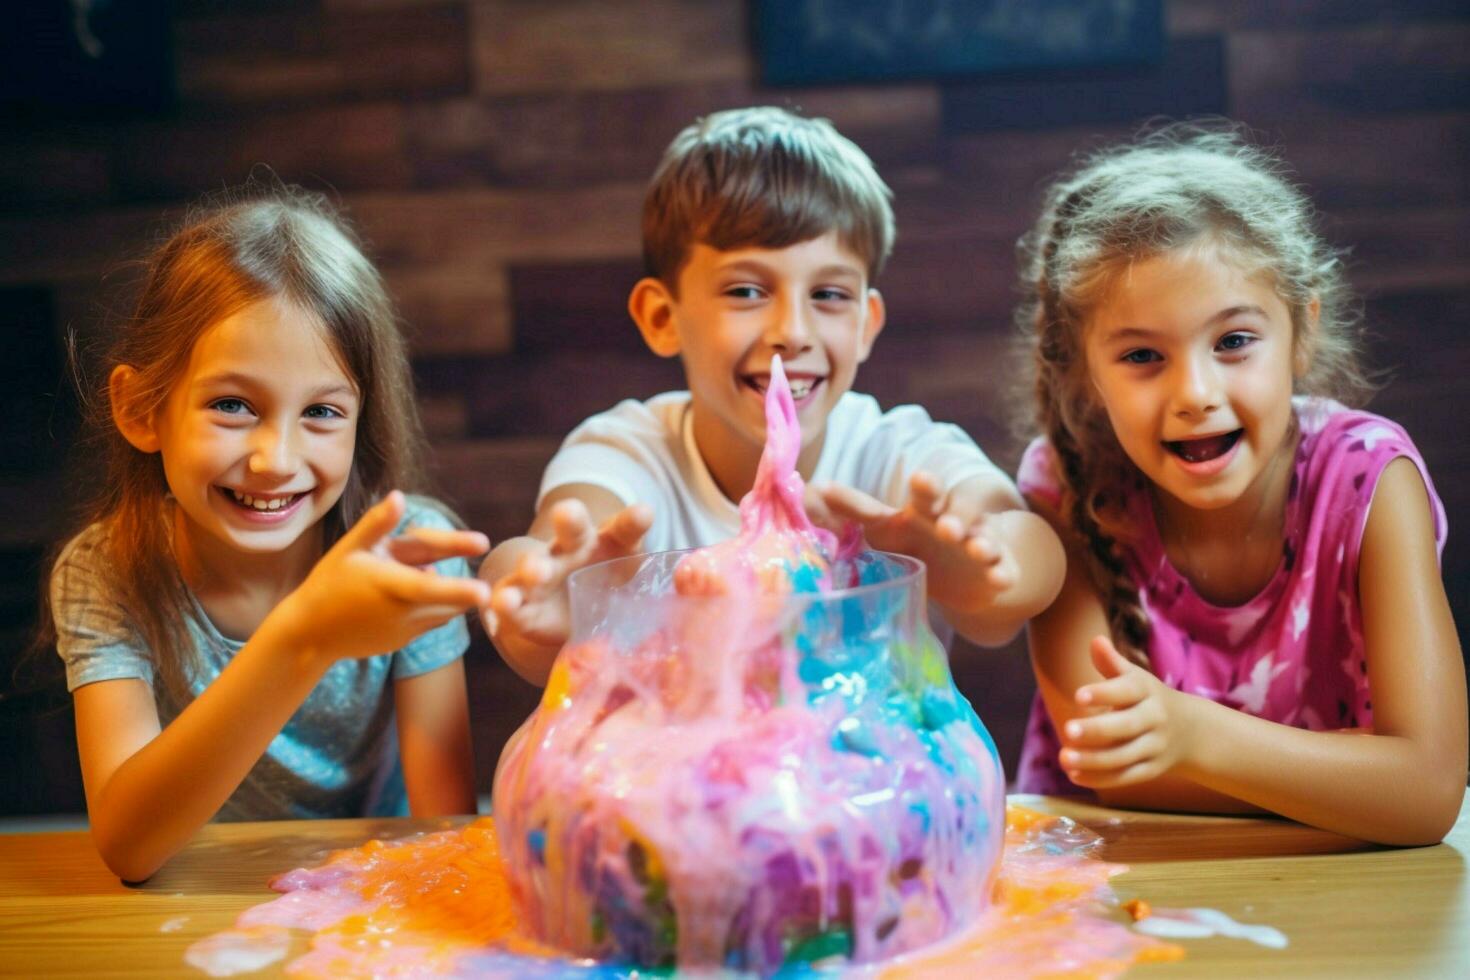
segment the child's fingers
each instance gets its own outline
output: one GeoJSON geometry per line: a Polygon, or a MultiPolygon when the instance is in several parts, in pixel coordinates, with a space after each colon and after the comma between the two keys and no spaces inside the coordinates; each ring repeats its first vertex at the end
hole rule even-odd
{"type": "Polygon", "coordinates": [[[1064,769],[1088,772],[1098,772],[1120,770],[1157,757],[1161,747],[1159,737],[1150,734],[1109,747],[1089,749],[1067,747],[1062,749],[1059,758],[1064,769]]]}
{"type": "Polygon", "coordinates": [[[725,579],[716,569],[698,564],[686,564],[676,568],[674,576],[674,586],[677,594],[687,596],[703,596],[707,597],[725,594],[726,590],[725,579]]]}
{"type": "Polygon", "coordinates": [[[589,513],[582,502],[573,497],[557,503],[552,509],[553,539],[550,549],[552,555],[557,556],[578,553],[588,546],[595,533],[589,513]]]}
{"type": "Polygon", "coordinates": [[[387,541],[387,552],[390,557],[405,564],[416,565],[426,565],[449,558],[459,557],[468,558],[477,557],[489,549],[489,539],[481,532],[427,528],[417,528],[387,541]]]}
{"type": "Polygon", "coordinates": [[[565,576],[557,573],[566,571],[561,564],[539,551],[523,555],[513,572],[496,582],[490,601],[490,607],[504,624],[512,625],[523,634],[527,634],[531,620],[552,594],[550,587],[560,582],[565,576]]]}
{"type": "Polygon", "coordinates": [[[1146,694],[1132,677],[1122,677],[1110,680],[1089,684],[1076,689],[1075,702],[1080,706],[1091,708],[1126,708],[1142,700],[1146,694]]]}
{"type": "Polygon", "coordinates": [[[625,556],[634,553],[652,524],[653,514],[650,508],[645,505],[633,505],[622,510],[607,520],[598,531],[596,553],[602,559],[625,556]]]}
{"type": "Polygon", "coordinates": [[[939,484],[932,475],[924,471],[917,471],[910,477],[909,488],[910,494],[909,505],[918,514],[930,519],[936,519],[943,513],[942,494],[939,484]]]}
{"type": "Polygon", "coordinates": [[[1149,759],[1118,769],[1104,770],[1072,769],[1066,770],[1071,781],[1081,786],[1096,790],[1106,789],[1139,784],[1157,778],[1164,773],[1156,759],[1149,759]]]}
{"type": "Polygon", "coordinates": [[[543,588],[552,582],[556,577],[558,564],[545,553],[538,550],[522,555],[511,572],[496,583],[498,588],[501,584],[518,586],[527,592],[543,588]]]}
{"type": "MultiPolygon", "coordinates": [[[[936,536],[941,540],[953,544],[958,544],[966,540],[966,529],[963,521],[954,514],[947,513],[940,516],[934,523],[936,536]]],[[[966,542],[966,550],[968,553],[968,547],[966,542]]]]}
{"type": "Polygon", "coordinates": [[[1122,710],[1114,710],[1091,716],[1069,720],[1064,727],[1062,734],[1067,746],[1075,748],[1098,748],[1137,738],[1154,727],[1154,722],[1151,716],[1136,706],[1122,710]]]}
{"type": "Polygon", "coordinates": [[[370,550],[392,532],[402,518],[405,502],[401,491],[393,490],[385,498],[369,508],[335,545],[332,550],[338,553],[359,550],[370,550]]]}
{"type": "Polygon", "coordinates": [[[524,603],[525,599],[524,592],[517,586],[509,584],[497,584],[492,593],[490,608],[499,620],[511,620],[524,603]]]}
{"type": "Polygon", "coordinates": [[[726,580],[715,559],[707,553],[695,553],[684,558],[675,569],[673,579],[676,593],[689,596],[712,596],[725,594],[727,590],[726,580]]]}
{"type": "Polygon", "coordinates": [[[1092,661],[1097,670],[1107,679],[1121,676],[1136,668],[1117,649],[1110,637],[1100,635],[1093,638],[1090,645],[1090,653],[1092,661]]]}
{"type": "Polygon", "coordinates": [[[465,613],[467,607],[451,604],[422,604],[414,607],[407,620],[410,627],[416,635],[437,627],[465,613]]]}
{"type": "Polygon", "coordinates": [[[404,565],[387,565],[377,570],[382,587],[400,601],[415,606],[443,605],[455,607],[461,612],[471,607],[488,605],[493,595],[491,587],[481,579],[443,576],[404,565]]]}
{"type": "Polygon", "coordinates": [[[970,529],[969,534],[965,541],[965,547],[966,553],[972,560],[993,565],[999,563],[1005,554],[1004,549],[995,543],[982,527],[975,527],[970,529]]]}
{"type": "Polygon", "coordinates": [[[830,482],[818,488],[819,493],[831,512],[841,518],[857,522],[866,526],[889,518],[897,514],[898,510],[877,499],[854,488],[830,482]]]}

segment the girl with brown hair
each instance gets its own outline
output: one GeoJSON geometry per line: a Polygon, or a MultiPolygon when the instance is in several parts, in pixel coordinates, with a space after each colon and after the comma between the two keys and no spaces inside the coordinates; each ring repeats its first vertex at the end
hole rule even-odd
{"type": "Polygon", "coordinates": [[[147,878],[209,819],[268,819],[400,813],[427,815],[474,811],[475,799],[462,656],[468,641],[462,612],[488,602],[488,586],[470,577],[466,561],[489,546],[482,534],[460,530],[433,500],[403,495],[418,481],[419,428],[404,345],[379,276],[324,198],[280,187],[196,212],[154,255],[137,305],[113,344],[98,422],[107,457],[81,530],[62,550],[52,571],[47,622],[74,695],[78,741],[93,837],[107,865],[127,881],[147,878]]]}

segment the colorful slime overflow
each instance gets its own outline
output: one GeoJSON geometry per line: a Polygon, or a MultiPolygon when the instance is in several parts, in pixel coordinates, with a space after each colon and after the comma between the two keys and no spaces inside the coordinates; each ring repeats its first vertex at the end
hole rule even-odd
{"type": "Polygon", "coordinates": [[[1004,778],[992,739],[950,678],[945,654],[928,625],[922,564],[908,558],[860,550],[857,534],[841,542],[808,521],[795,465],[801,446],[795,407],[778,357],[766,395],[767,441],[754,487],[742,502],[740,536],[710,548],[629,558],[594,566],[572,575],[573,636],[557,662],[539,707],[496,776],[495,811],[512,899],[529,936],[577,956],[650,967],[723,968],[769,974],[805,963],[874,962],[935,942],[974,920],[989,903],[1004,836],[1004,778]]]}
{"type": "MultiPolygon", "coordinates": [[[[512,901],[494,821],[482,818],[465,827],[337,851],[320,867],[293,870],[270,881],[280,897],[242,912],[231,929],[209,935],[188,947],[186,961],[211,976],[240,975],[286,959],[283,972],[293,978],[461,978],[477,980],[618,980],[667,975],[672,971],[571,959],[526,940],[512,901]],[[309,930],[306,952],[297,956],[296,930],[309,930]]],[[[1069,820],[1011,805],[1008,809],[1005,848],[990,907],[963,930],[940,942],[878,964],[829,963],[792,965],[782,976],[855,980],[951,980],[978,977],[1108,980],[1135,963],[1179,960],[1183,949],[1135,932],[1105,913],[1117,904],[1108,879],[1128,869],[1096,858],[1101,838],[1069,820]]],[[[706,980],[733,977],[733,970],[690,971],[706,980]]],[[[172,933],[181,923],[170,918],[159,930],[172,933]]]]}

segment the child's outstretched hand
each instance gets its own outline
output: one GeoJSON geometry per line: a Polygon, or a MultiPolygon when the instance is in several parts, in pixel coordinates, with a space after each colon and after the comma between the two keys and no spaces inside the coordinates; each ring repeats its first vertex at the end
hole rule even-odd
{"type": "Polygon", "coordinates": [[[590,564],[635,554],[654,517],[646,505],[634,505],[617,512],[599,528],[594,528],[586,506],[579,500],[569,499],[556,503],[552,510],[553,538],[522,555],[511,572],[493,583],[493,592],[485,618],[486,631],[497,640],[518,638],[544,646],[558,646],[566,642],[570,631],[570,614],[566,580],[571,573],[590,564]]]}
{"type": "Polygon", "coordinates": [[[867,541],[875,548],[917,557],[927,564],[929,594],[947,609],[966,615],[984,607],[1017,580],[1016,560],[1010,549],[987,534],[987,512],[963,494],[942,494],[933,476],[921,471],[911,476],[909,501],[900,510],[854,488],[830,483],[815,487],[816,496],[825,507],[825,513],[808,511],[816,522],[830,525],[835,520],[857,521],[862,527],[867,541]]]}
{"type": "Polygon", "coordinates": [[[1060,734],[1064,747],[1060,753],[1059,763],[1074,783],[1098,790],[1150,781],[1170,771],[1189,754],[1192,733],[1185,701],[1190,697],[1170,687],[1153,674],[1123,657],[1107,637],[1097,636],[1089,647],[1093,663],[1105,680],[1081,686],[1074,694],[1077,705],[1092,715],[1067,721],[1060,734]]]}
{"type": "Polygon", "coordinates": [[[397,650],[422,633],[490,600],[489,586],[474,578],[439,576],[431,563],[454,557],[472,558],[487,551],[489,540],[480,532],[418,528],[396,537],[389,536],[401,520],[405,505],[402,493],[394,490],[359,519],[316,564],[303,583],[283,601],[271,618],[283,617],[295,648],[330,662],[345,658],[371,656],[397,650]]]}

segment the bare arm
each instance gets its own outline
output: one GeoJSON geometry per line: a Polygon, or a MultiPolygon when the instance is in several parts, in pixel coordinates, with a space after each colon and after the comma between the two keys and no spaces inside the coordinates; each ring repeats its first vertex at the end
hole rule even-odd
{"type": "Polygon", "coordinates": [[[491,605],[484,618],[485,629],[503,658],[519,676],[538,687],[545,684],[556,656],[568,637],[569,616],[566,575],[592,562],[635,552],[652,519],[647,507],[626,507],[618,497],[604,488],[588,484],[573,484],[557,488],[546,496],[527,535],[506,540],[492,550],[481,566],[478,576],[495,587],[491,605]]]}
{"type": "Polygon", "coordinates": [[[434,670],[394,682],[395,713],[404,778],[411,812],[414,817],[472,814],[477,810],[474,761],[463,658],[434,670]]]}
{"type": "Polygon", "coordinates": [[[125,881],[146,880],[220,809],[322,676],[329,664],[314,656],[295,653],[268,619],[214,681],[162,732],[150,685],[138,679],[104,681],[79,687],[74,693],[78,743],[93,839],[106,865],[125,881]]]}
{"type": "MultiPolygon", "coordinates": [[[[1176,759],[1164,779],[1184,779],[1200,788],[1339,833],[1389,844],[1424,844],[1440,840],[1455,820],[1465,791],[1467,723],[1463,663],[1434,553],[1432,521],[1423,483],[1411,462],[1397,459],[1382,475],[1364,535],[1359,574],[1367,662],[1374,701],[1374,733],[1310,732],[1259,719],[1215,703],[1158,686],[1176,759]]],[[[1125,746],[1089,752],[1088,766],[1105,802],[1141,806],[1167,805],[1171,786],[1154,777],[1132,783],[1128,768],[1139,764],[1125,746]]],[[[1088,727],[1110,724],[1100,716],[1084,723],[1088,727]]]]}
{"type": "Polygon", "coordinates": [[[1182,772],[1203,784],[1300,821],[1359,838],[1394,844],[1422,844],[1440,841],[1456,819],[1466,789],[1467,713],[1463,660],[1436,559],[1432,521],[1424,483],[1412,461],[1401,458],[1390,463],[1381,476],[1364,533],[1359,566],[1359,589],[1374,716],[1373,734],[1309,732],[1267,723],[1214,704],[1201,705],[1211,737],[1204,739],[1182,772]]]}
{"type": "MultiPolygon", "coordinates": [[[[125,881],[148,878],[220,809],[331,665],[338,659],[384,653],[488,599],[486,586],[474,580],[436,575],[382,554],[378,545],[402,516],[402,495],[396,494],[374,507],[325,555],[305,581],[273,610],[209,686],[162,731],[149,684],[135,678],[84,684],[74,692],[79,750],[94,842],[107,865],[125,881]]],[[[479,554],[485,546],[483,534],[423,529],[388,542],[386,550],[410,555],[414,564],[479,554]]]]}

